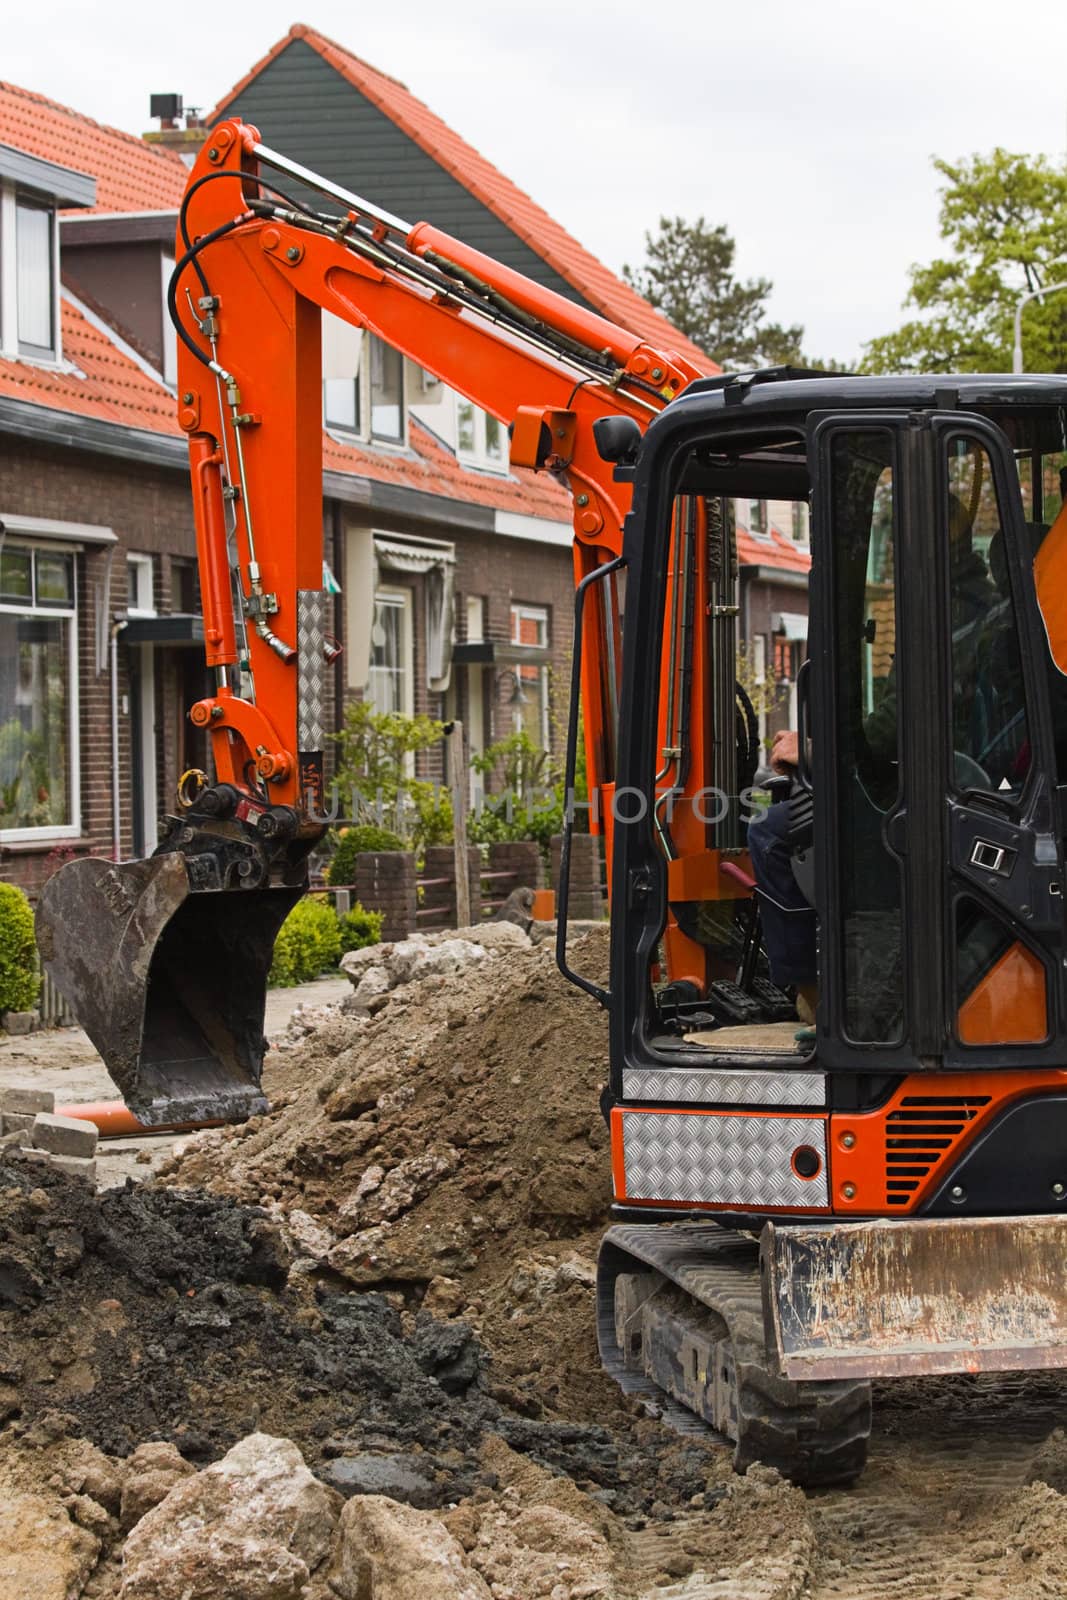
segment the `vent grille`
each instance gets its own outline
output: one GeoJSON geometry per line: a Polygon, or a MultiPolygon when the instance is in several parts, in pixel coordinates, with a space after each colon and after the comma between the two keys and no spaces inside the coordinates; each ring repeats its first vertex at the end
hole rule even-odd
{"type": "Polygon", "coordinates": [[[886,1119],[886,1185],[888,1206],[907,1206],[915,1193],[930,1175],[951,1153],[968,1127],[990,1101],[990,1096],[956,1097],[931,1097],[905,1096],[886,1119]]]}

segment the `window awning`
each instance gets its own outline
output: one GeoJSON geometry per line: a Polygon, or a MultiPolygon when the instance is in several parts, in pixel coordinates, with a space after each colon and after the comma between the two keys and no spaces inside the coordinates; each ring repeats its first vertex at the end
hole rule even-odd
{"type": "Polygon", "coordinates": [[[439,566],[448,565],[455,568],[455,546],[446,541],[410,540],[387,536],[375,532],[373,536],[375,550],[379,566],[387,569],[412,573],[424,574],[439,566]]]}
{"type": "Polygon", "coordinates": [[[6,513],[0,510],[0,536],[29,537],[36,539],[49,539],[70,544],[102,544],[113,545],[117,543],[117,537],[112,528],[108,526],[34,517],[18,513],[6,513]]]}
{"type": "Polygon", "coordinates": [[[151,616],[129,617],[120,634],[121,641],[129,645],[154,644],[176,646],[204,646],[204,624],[202,615],[190,613],[170,613],[151,616]]]}
{"type": "Polygon", "coordinates": [[[808,636],[808,618],[806,614],[800,614],[783,612],[774,615],[773,633],[780,636],[784,635],[787,641],[806,641],[808,636]]]}

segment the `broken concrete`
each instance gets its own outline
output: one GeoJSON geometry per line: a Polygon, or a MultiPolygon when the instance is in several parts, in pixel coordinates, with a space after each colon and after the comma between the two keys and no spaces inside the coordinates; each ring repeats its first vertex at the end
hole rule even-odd
{"type": "Polygon", "coordinates": [[[125,1546],[121,1600],[251,1600],[299,1600],[309,1580],[330,1553],[339,1502],[334,1494],[310,1474],[298,1449],[290,1441],[256,1433],[236,1444],[220,1461],[175,1485],[164,1499],[138,1522],[125,1546]]]}

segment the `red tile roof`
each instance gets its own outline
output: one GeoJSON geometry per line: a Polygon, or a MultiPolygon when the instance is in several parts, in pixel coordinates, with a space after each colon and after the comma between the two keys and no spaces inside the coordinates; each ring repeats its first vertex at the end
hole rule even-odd
{"type": "Polygon", "coordinates": [[[97,178],[96,204],[77,213],[177,210],[189,174],[177,153],[150,146],[137,137],[98,122],[37,93],[0,81],[0,142],[35,157],[97,178]]]}
{"type": "MultiPolygon", "coordinates": [[[[127,355],[74,304],[64,297],[62,308],[62,338],[64,358],[76,371],[16,360],[0,360],[0,396],[156,433],[178,435],[174,396],[127,355]]],[[[410,432],[411,451],[389,452],[342,442],[323,434],[325,468],[527,515],[571,523],[569,495],[548,477],[517,470],[508,476],[468,471],[413,417],[410,432]]]]}
{"type": "Polygon", "coordinates": [[[304,41],[518,236],[602,315],[664,350],[672,350],[709,374],[720,370],[712,361],[633,289],[584,248],[566,230],[404,86],[305,24],[296,24],[219,103],[208,120],[217,120],[237,95],[296,38],[304,41]]]}
{"type": "Polygon", "coordinates": [[[737,532],[738,561],[741,566],[758,566],[807,574],[811,565],[810,552],[772,526],[770,535],[755,536],[738,524],[737,532]]]}
{"type": "Polygon", "coordinates": [[[333,435],[324,434],[324,467],[455,499],[472,502],[515,513],[571,524],[572,516],[571,496],[550,477],[515,468],[508,475],[468,470],[413,416],[409,431],[410,452],[387,452],[340,441],[333,435]]]}
{"type": "Polygon", "coordinates": [[[160,433],[178,433],[173,396],[161,383],[157,383],[64,297],[62,304],[62,342],[64,359],[79,369],[74,372],[21,360],[0,360],[0,395],[70,413],[160,433]]]}

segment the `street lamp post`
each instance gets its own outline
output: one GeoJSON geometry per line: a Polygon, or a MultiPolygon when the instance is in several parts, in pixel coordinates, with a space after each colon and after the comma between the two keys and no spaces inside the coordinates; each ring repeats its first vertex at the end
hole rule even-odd
{"type": "Polygon", "coordinates": [[[1017,301],[1014,316],[1013,373],[1020,374],[1024,372],[1021,324],[1023,308],[1031,301],[1046,295],[1067,289],[1067,281],[1039,288],[1024,295],[1017,301]]]}

